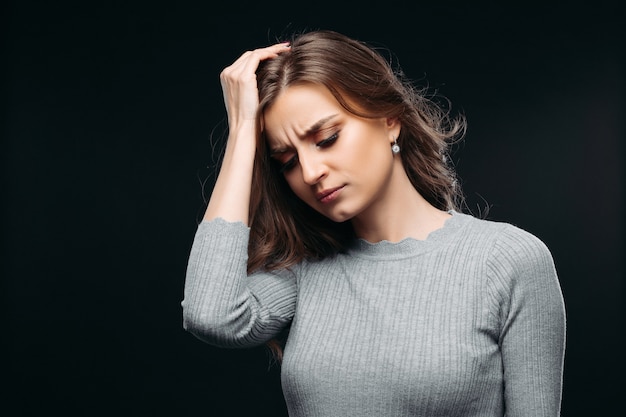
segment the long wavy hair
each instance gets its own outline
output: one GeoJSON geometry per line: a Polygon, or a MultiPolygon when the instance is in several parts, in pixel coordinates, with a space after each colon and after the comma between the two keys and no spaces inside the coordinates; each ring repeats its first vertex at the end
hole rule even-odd
{"type": "MultiPolygon", "coordinates": [[[[258,134],[249,218],[250,231],[248,270],[252,272],[260,269],[269,270],[289,267],[305,259],[320,259],[343,252],[355,235],[350,222],[336,223],[318,213],[296,197],[270,157],[261,122],[264,113],[284,90],[296,84],[311,83],[324,86],[347,111],[360,117],[371,118],[397,118],[402,126],[397,140],[402,150],[399,155],[412,185],[432,205],[443,210],[460,210],[462,195],[449,155],[450,145],[462,137],[465,131],[465,119],[461,116],[452,117],[448,108],[433,100],[426,87],[419,88],[374,47],[336,32],[321,30],[292,35],[290,50],[260,64],[257,74],[260,104],[257,122],[258,134]]],[[[267,344],[279,359],[282,354],[279,340],[267,344]]]]}

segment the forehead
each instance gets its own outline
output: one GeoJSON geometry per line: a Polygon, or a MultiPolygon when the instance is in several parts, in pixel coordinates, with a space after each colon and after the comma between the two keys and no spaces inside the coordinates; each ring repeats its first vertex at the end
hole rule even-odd
{"type": "Polygon", "coordinates": [[[263,113],[263,123],[265,132],[269,141],[283,141],[294,135],[300,137],[304,136],[307,132],[319,122],[327,119],[332,120],[331,115],[344,115],[348,113],[325,86],[313,84],[303,84],[288,87],[281,93],[270,107],[263,113]]]}

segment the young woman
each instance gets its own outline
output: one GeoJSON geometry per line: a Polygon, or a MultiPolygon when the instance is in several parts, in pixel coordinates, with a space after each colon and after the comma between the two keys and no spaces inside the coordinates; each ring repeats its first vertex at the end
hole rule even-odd
{"type": "Polygon", "coordinates": [[[281,380],[290,416],[559,416],[565,336],[564,304],[551,253],[537,237],[509,224],[482,220],[461,212],[458,184],[446,157],[449,144],[464,133],[464,121],[450,116],[418,90],[371,46],[331,31],[314,31],[298,35],[292,41],[247,52],[220,74],[229,123],[229,135],[223,161],[204,218],[198,228],[190,255],[183,304],[184,328],[208,343],[229,348],[270,344],[281,360],[281,380]]]}

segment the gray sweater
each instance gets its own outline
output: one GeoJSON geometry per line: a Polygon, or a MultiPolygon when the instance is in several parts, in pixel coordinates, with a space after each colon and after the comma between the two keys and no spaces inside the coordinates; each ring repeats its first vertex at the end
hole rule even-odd
{"type": "Polygon", "coordinates": [[[565,308],[552,257],[545,245],[536,237],[510,224],[482,220],[454,211],[452,218],[425,240],[406,239],[398,243],[355,241],[349,252],[324,261],[302,263],[288,271],[246,275],[248,228],[242,223],[229,223],[220,219],[199,224],[190,255],[182,305],[184,328],[206,342],[217,346],[238,348],[262,344],[291,323],[281,371],[282,386],[290,416],[435,416],[528,417],[559,416],[565,341],[565,308]]]}

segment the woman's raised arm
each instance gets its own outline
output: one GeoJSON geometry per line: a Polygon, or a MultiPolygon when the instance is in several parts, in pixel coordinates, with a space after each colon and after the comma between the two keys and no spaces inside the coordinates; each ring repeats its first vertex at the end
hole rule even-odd
{"type": "Polygon", "coordinates": [[[283,43],[245,52],[231,65],[223,70],[220,77],[228,118],[229,132],[224,158],[210,199],[203,220],[212,220],[218,217],[230,222],[240,221],[247,225],[248,221],[251,183],[256,143],[256,119],[259,102],[256,75],[256,71],[260,62],[266,59],[271,59],[289,48],[288,44],[283,43]]]}

